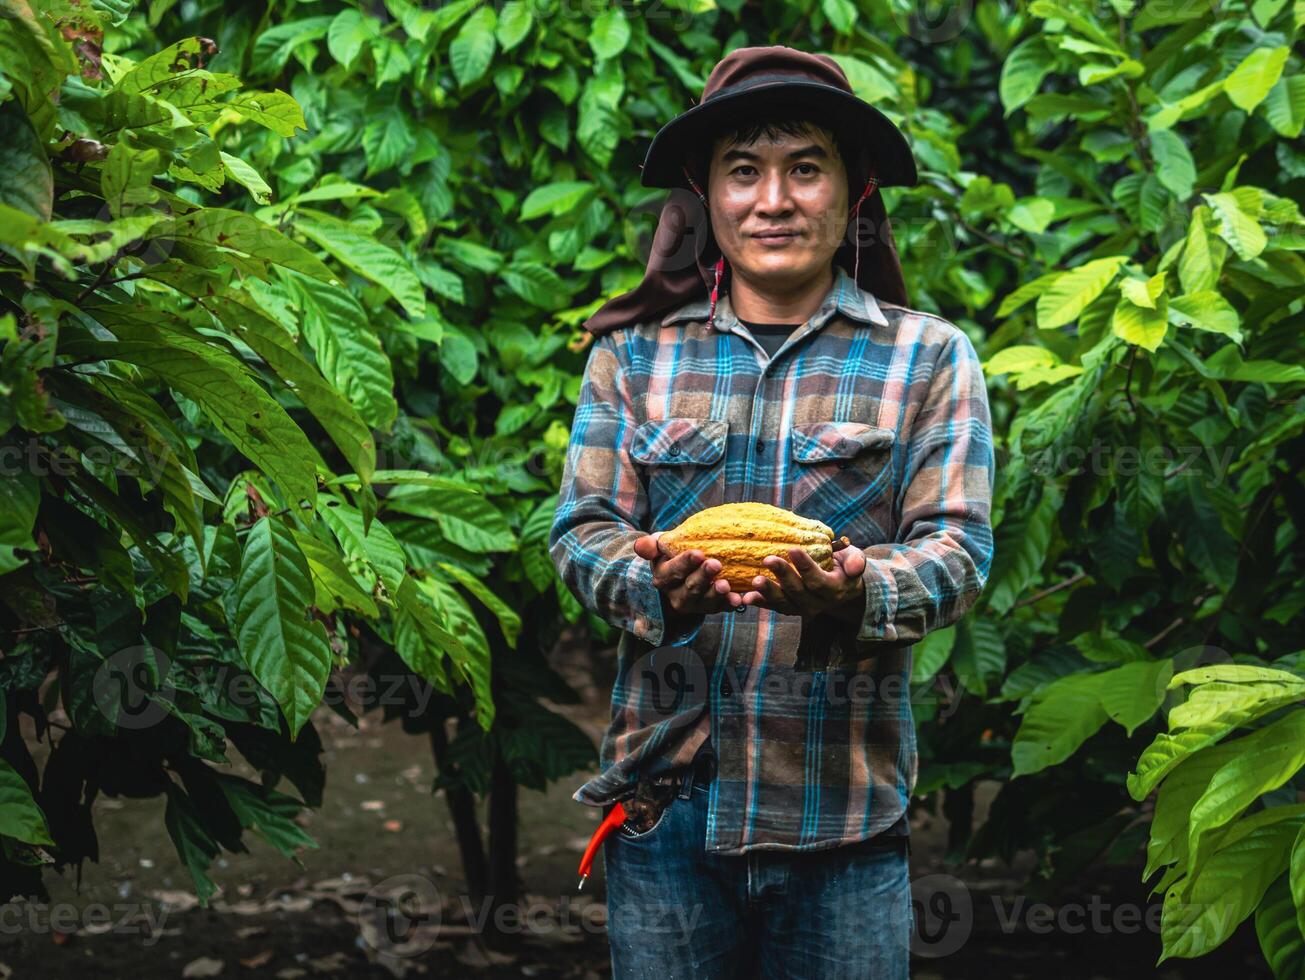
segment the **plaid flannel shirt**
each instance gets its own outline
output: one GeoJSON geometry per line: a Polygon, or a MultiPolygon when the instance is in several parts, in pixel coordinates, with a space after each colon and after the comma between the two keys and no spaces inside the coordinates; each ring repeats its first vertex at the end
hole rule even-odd
{"type": "Polygon", "coordinates": [[[686,765],[708,738],[717,757],[717,778],[711,783],[707,849],[721,853],[830,847],[873,837],[900,820],[916,782],[918,760],[909,686],[913,642],[957,620],[972,606],[986,582],[992,555],[990,508],[995,469],[986,387],[977,354],[965,333],[942,318],[875,299],[837,266],[834,283],[818,310],[769,359],[722,295],[709,329],[706,300],[596,338],[583,377],[549,547],[561,578],[585,607],[621,630],[610,723],[600,749],[601,771],[573,795],[597,807],[629,797],[639,776],[686,765]],[[762,501],[821,520],[867,553],[862,621],[784,615],[761,607],[689,617],[669,633],[649,562],[635,555],[632,542],[642,534],[672,528],[699,509],[737,501],[762,501]]]}

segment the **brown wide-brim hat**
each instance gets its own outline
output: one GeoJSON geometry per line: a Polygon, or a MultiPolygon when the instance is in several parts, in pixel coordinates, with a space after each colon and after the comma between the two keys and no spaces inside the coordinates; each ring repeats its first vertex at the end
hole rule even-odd
{"type": "Polygon", "coordinates": [[[759,104],[770,110],[821,110],[840,121],[840,129],[851,141],[869,150],[875,162],[880,186],[917,186],[917,166],[905,136],[883,112],[855,95],[843,69],[832,57],[778,45],[736,49],[716,64],[705,85],[701,101],[663,126],[656,134],[646,154],[642,172],[642,185],[650,187],[683,186],[682,166],[693,150],[707,143],[728,119],[759,104]]]}
{"type": "Polygon", "coordinates": [[[661,128],[647,151],[641,179],[644,186],[673,188],[661,209],[644,277],[635,288],[602,304],[582,325],[594,336],[649,320],[686,303],[712,296],[709,326],[713,321],[716,296],[732,277],[711,229],[706,195],[689,169],[693,152],[712,145],[715,132],[725,130],[746,107],[781,113],[793,108],[823,119],[834,119],[838,136],[854,149],[855,159],[847,162],[851,187],[865,187],[849,210],[849,231],[833,259],[853,276],[858,286],[877,298],[908,306],[902,269],[878,186],[917,186],[918,176],[915,161],[905,137],[886,115],[855,95],[843,70],[832,57],[779,45],[736,49],[718,62],[708,77],[700,103],[682,113],[661,128]],[[863,234],[862,223],[870,224],[869,239],[863,234]]]}

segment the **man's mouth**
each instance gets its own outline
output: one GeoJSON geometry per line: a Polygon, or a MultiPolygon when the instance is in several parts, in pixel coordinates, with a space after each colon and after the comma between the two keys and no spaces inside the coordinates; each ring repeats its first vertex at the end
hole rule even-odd
{"type": "Polygon", "coordinates": [[[779,243],[793,240],[798,237],[798,233],[793,231],[765,231],[754,234],[752,237],[762,243],[779,243]]]}

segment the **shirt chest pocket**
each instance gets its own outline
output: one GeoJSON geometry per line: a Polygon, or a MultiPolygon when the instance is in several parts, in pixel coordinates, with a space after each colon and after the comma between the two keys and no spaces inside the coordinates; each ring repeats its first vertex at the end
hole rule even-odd
{"type": "Polygon", "coordinates": [[[866,546],[889,541],[894,435],[893,430],[853,421],[821,421],[794,424],[790,431],[790,451],[793,471],[791,509],[802,515],[824,521],[838,534],[846,534],[855,545],[866,546]]]}
{"type": "Polygon", "coordinates": [[[724,420],[676,417],[648,420],[638,425],[634,432],[630,453],[646,485],[652,521],[651,530],[664,530],[675,526],[692,513],[724,502],[724,473],[728,422],[724,420]]]}

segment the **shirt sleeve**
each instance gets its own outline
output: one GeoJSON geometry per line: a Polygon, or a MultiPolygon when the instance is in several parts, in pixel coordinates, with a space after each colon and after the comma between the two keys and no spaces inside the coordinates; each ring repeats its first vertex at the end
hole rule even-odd
{"type": "Polygon", "coordinates": [[[991,500],[995,482],[995,459],[986,386],[980,361],[969,338],[958,328],[940,350],[923,401],[911,427],[902,487],[901,523],[897,542],[865,547],[864,611],[860,624],[814,616],[805,649],[828,643],[830,658],[851,661],[916,642],[929,633],[954,623],[974,605],[988,578],[992,556],[991,500]]]}
{"type": "Polygon", "coordinates": [[[649,505],[643,480],[629,453],[636,422],[626,376],[612,332],[599,337],[592,346],[577,401],[556,510],[547,545],[558,574],[583,607],[611,625],[627,631],[655,646],[686,643],[695,637],[706,616],[675,617],[676,628],[668,634],[661,595],[653,583],[651,563],[634,553],[633,542],[648,531],[649,505]]]}

